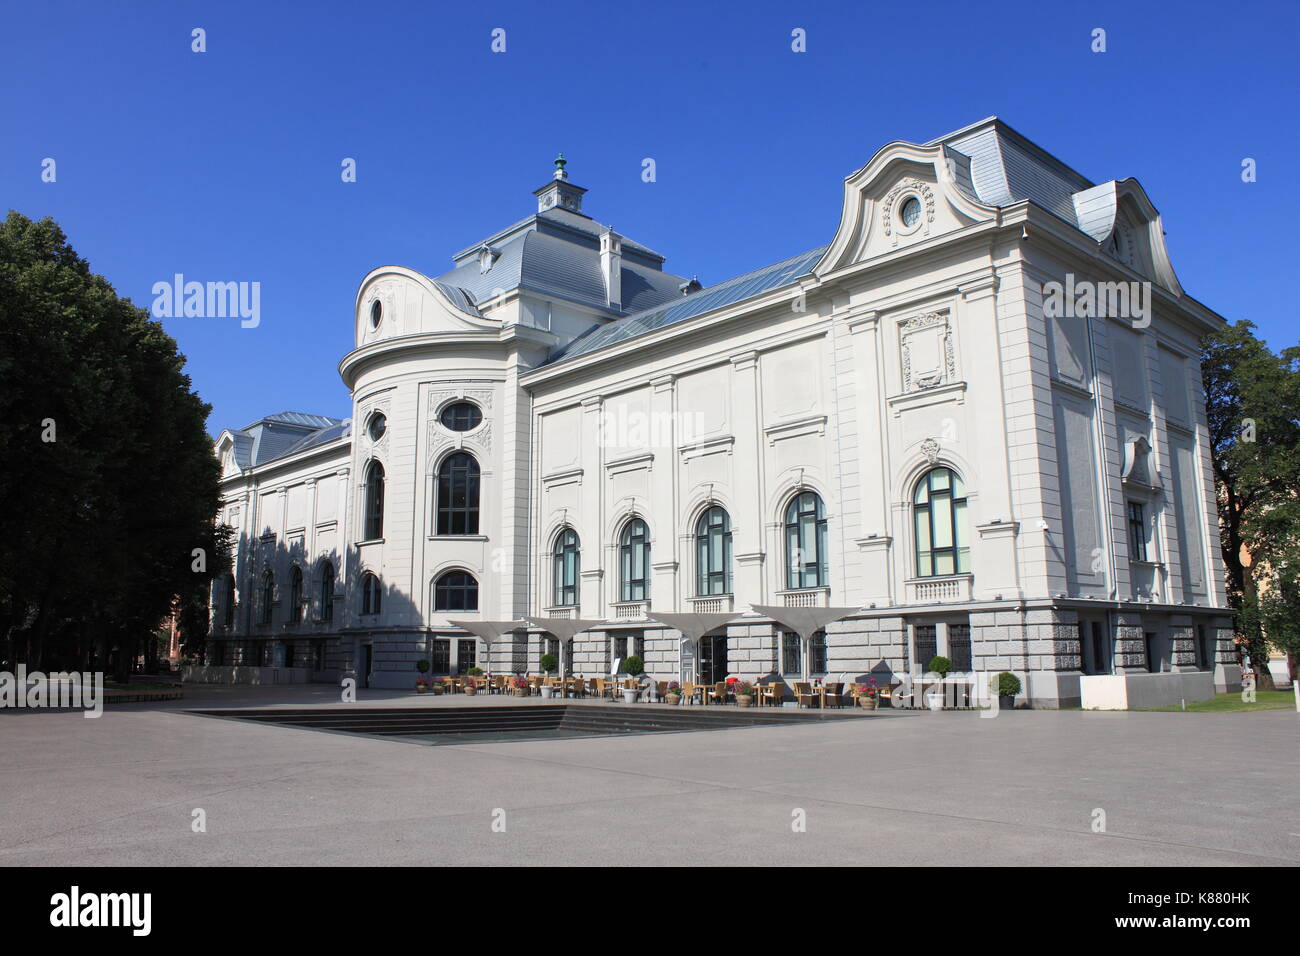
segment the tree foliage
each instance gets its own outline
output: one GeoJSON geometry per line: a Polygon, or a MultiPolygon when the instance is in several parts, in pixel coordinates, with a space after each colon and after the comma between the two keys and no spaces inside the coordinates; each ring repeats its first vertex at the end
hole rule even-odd
{"type": "Polygon", "coordinates": [[[104,667],[111,658],[120,677],[177,598],[205,591],[220,562],[217,550],[205,551],[206,570],[196,573],[194,549],[219,545],[212,522],[217,510],[219,469],[204,424],[210,408],[193,392],[175,341],[143,310],[124,299],[75,252],[56,223],[11,212],[0,227],[0,528],[0,659],[48,668],[104,667]]]}
{"type": "Polygon", "coordinates": [[[1268,642],[1294,649],[1300,582],[1300,345],[1275,354],[1255,334],[1255,326],[1244,319],[1205,338],[1202,348],[1202,367],[1229,604],[1238,611],[1237,630],[1263,684],[1269,683],[1264,665],[1268,642]]]}

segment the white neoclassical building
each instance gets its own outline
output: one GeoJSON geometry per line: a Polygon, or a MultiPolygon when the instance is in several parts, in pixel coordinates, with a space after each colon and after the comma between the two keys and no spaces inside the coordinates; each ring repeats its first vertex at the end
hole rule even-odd
{"type": "Polygon", "coordinates": [[[594,677],[634,652],[657,678],[915,674],[937,653],[963,668],[1019,673],[1031,706],[1077,705],[1083,674],[1172,682],[1193,673],[1223,689],[1238,681],[1224,591],[1196,340],[1224,320],[1183,291],[1169,260],[1159,215],[1136,179],[1094,183],[994,118],[921,145],[893,141],[845,180],[841,220],[826,245],[712,286],[665,271],[664,257],[590,218],[560,159],[529,216],[463,249],[437,278],[400,266],[379,266],[361,280],[353,308],[355,347],[338,365],[353,402],[349,420],[286,412],[220,434],[225,520],[239,531],[235,572],[214,591],[210,662],[285,669],[277,679],[332,680],[349,670],[372,687],[410,687],[422,657],[438,672],[536,669],[544,650],[561,650],[566,670],[594,677]],[[511,621],[529,617],[597,622],[562,645],[536,625],[488,643],[452,621],[511,621]],[[839,608],[818,632],[795,637],[772,608],[839,608]],[[705,636],[683,634],[655,618],[661,612],[735,615],[705,636]]]}

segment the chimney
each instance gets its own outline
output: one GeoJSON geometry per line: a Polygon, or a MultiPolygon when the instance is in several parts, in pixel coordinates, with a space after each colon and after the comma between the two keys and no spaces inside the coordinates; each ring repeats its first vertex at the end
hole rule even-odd
{"type": "Polygon", "coordinates": [[[610,228],[600,234],[600,267],[606,293],[607,306],[611,309],[621,311],[621,237],[610,228]]]}

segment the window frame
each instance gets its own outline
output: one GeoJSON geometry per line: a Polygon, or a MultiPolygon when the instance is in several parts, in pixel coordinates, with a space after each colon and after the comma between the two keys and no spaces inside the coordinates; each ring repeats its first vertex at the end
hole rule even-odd
{"type": "Polygon", "coordinates": [[[695,533],[696,579],[696,597],[708,597],[732,594],[733,539],[729,514],[721,505],[711,505],[700,516],[696,523],[695,533]]]}
{"type": "Polygon", "coordinates": [[[1129,544],[1129,561],[1140,563],[1150,563],[1148,547],[1149,543],[1146,524],[1145,503],[1130,499],[1126,503],[1126,509],[1129,544]]]}
{"type": "Polygon", "coordinates": [[[944,464],[927,470],[915,481],[911,498],[912,517],[914,573],[917,578],[946,577],[971,573],[969,537],[969,495],[963,479],[957,471],[944,464]],[[936,547],[936,514],[942,514],[935,506],[942,506],[946,500],[947,509],[946,522],[952,544],[936,547]],[[951,570],[938,571],[940,556],[951,559],[951,570]],[[934,479],[941,474],[947,474],[947,488],[936,488],[934,479]],[[925,516],[925,542],[922,541],[921,516],[925,516]],[[918,500],[923,492],[925,496],[924,502],[918,500]]]}
{"type": "Polygon", "coordinates": [[[363,540],[378,540],[383,538],[386,470],[378,459],[372,459],[367,466],[365,474],[365,504],[363,530],[363,540]]]}
{"type": "Polygon", "coordinates": [[[786,569],[786,590],[818,589],[829,587],[829,561],[828,522],[822,497],[815,491],[805,489],[795,493],[789,500],[784,510],[783,532],[786,569]],[[796,555],[806,555],[812,553],[814,560],[797,562],[796,555]],[[812,540],[810,549],[806,540],[810,527],[812,540]],[[811,584],[808,579],[810,570],[814,572],[811,584]],[[811,508],[805,507],[807,500],[811,500],[811,508]]]}
{"type": "Polygon", "coordinates": [[[581,546],[580,537],[572,527],[565,526],[556,537],[552,555],[553,593],[554,607],[577,607],[580,600],[581,546]]]}
{"type": "Polygon", "coordinates": [[[438,574],[433,583],[433,611],[438,612],[475,612],[479,610],[479,582],[473,574],[462,568],[450,568],[438,574]],[[445,594],[449,599],[454,594],[461,595],[461,606],[453,606],[443,599],[445,594]],[[448,580],[455,576],[460,576],[465,580],[454,584],[448,580]]]}
{"type": "Polygon", "coordinates": [[[475,536],[479,534],[481,507],[481,468],[475,456],[464,450],[459,450],[447,456],[439,465],[435,481],[435,506],[434,535],[449,537],[475,536]],[[457,492],[464,494],[464,504],[456,504],[457,492]]]}
{"type": "Polygon", "coordinates": [[[619,603],[643,602],[649,600],[650,586],[651,538],[647,523],[642,518],[634,516],[625,522],[619,536],[619,603]],[[635,559],[639,551],[641,577],[633,577],[633,570],[638,563],[635,559]]]}
{"type": "Polygon", "coordinates": [[[361,599],[360,616],[372,616],[379,615],[382,610],[382,586],[378,576],[374,572],[366,570],[362,575],[360,581],[361,599]]]}

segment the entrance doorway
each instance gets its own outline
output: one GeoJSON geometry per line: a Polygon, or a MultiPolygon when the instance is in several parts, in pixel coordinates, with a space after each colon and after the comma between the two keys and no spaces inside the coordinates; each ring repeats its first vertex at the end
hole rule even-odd
{"type": "Polygon", "coordinates": [[[370,677],[372,669],[373,659],[373,644],[365,644],[363,647],[363,663],[361,677],[361,686],[368,689],[370,686],[370,677]]]}
{"type": "Polygon", "coordinates": [[[701,683],[711,684],[721,682],[725,679],[729,672],[727,639],[726,635],[706,635],[700,639],[699,679],[701,683]]]}

